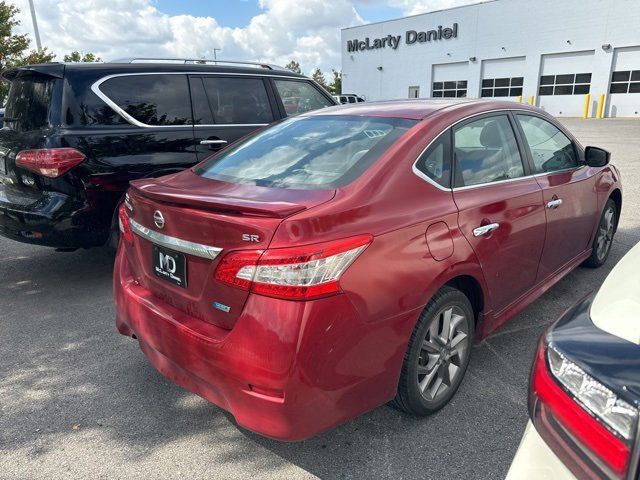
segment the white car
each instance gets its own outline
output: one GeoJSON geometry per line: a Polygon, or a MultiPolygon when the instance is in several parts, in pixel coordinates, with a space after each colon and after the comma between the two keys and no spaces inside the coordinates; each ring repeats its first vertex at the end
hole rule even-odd
{"type": "Polygon", "coordinates": [[[365,101],[363,98],[357,95],[353,94],[343,94],[339,95],[334,95],[333,98],[338,102],[341,104],[360,103],[365,101]]]}
{"type": "Polygon", "coordinates": [[[597,293],[588,296],[573,307],[543,335],[534,362],[529,390],[529,408],[530,420],[507,476],[507,480],[553,480],[597,478],[637,480],[640,476],[640,431],[638,424],[640,401],[640,244],[638,244],[615,266],[597,293]]]}

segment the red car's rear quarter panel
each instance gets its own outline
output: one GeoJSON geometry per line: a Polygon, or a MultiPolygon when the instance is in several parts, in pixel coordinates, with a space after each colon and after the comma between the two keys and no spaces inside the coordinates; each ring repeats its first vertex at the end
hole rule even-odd
{"type": "Polygon", "coordinates": [[[164,303],[133,281],[126,256],[121,249],[117,257],[114,289],[118,311],[117,324],[121,334],[137,336],[145,353],[161,373],[184,387],[231,411],[239,424],[268,436],[285,440],[299,440],[324,430],[388,401],[394,396],[399,368],[406,343],[406,327],[418,312],[408,312],[377,323],[374,329],[357,313],[345,294],[307,302],[286,301],[255,295],[250,296],[233,330],[226,330],[196,319],[164,303]],[[249,384],[282,392],[282,398],[264,397],[252,391],[249,384]]]}

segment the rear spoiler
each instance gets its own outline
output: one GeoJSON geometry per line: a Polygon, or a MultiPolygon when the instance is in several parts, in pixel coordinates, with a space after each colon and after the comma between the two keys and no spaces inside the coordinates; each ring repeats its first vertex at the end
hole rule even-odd
{"type": "Polygon", "coordinates": [[[16,77],[31,73],[56,78],[63,78],[64,74],[65,65],[58,63],[49,63],[51,64],[28,65],[29,66],[12,67],[5,70],[0,74],[1,78],[12,82],[16,77]]]}
{"type": "Polygon", "coordinates": [[[306,209],[305,205],[281,201],[274,201],[264,202],[243,198],[221,195],[201,195],[170,187],[156,182],[152,179],[143,179],[130,182],[131,190],[140,195],[158,201],[170,204],[188,206],[206,210],[256,216],[283,218],[306,209]]]}

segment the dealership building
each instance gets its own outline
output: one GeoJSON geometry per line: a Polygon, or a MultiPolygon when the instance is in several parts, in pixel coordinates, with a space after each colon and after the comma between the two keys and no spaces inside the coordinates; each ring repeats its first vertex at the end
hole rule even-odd
{"type": "Polygon", "coordinates": [[[343,29],[341,33],[343,92],[361,95],[369,101],[384,99],[446,97],[495,97],[532,103],[558,116],[582,116],[588,104],[590,117],[596,116],[601,95],[605,95],[602,110],[605,117],[640,116],[640,0],[494,0],[460,7],[343,29]]]}

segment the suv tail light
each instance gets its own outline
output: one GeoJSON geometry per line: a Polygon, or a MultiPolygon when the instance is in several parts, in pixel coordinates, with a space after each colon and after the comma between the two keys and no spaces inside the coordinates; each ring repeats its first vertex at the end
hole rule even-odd
{"type": "Polygon", "coordinates": [[[47,149],[24,150],[19,152],[16,157],[16,165],[41,175],[51,178],[57,178],[85,160],[85,155],[76,149],[70,148],[53,148],[47,149]]]}
{"type": "Polygon", "coordinates": [[[133,244],[133,234],[125,207],[125,201],[119,205],[118,210],[119,229],[125,241],[126,241],[130,244],[133,244]]]}
{"type": "Polygon", "coordinates": [[[638,410],[593,378],[554,347],[541,342],[532,371],[530,404],[534,424],[541,435],[568,464],[579,470],[580,475],[614,478],[626,478],[629,467],[629,462],[638,424],[638,410]]]}
{"type": "Polygon", "coordinates": [[[216,279],[227,284],[262,295],[279,298],[298,300],[305,300],[332,295],[341,292],[339,280],[343,273],[372,241],[372,236],[365,235],[335,241],[298,247],[274,249],[262,251],[241,251],[228,254],[220,263],[215,273],[216,279]]]}

